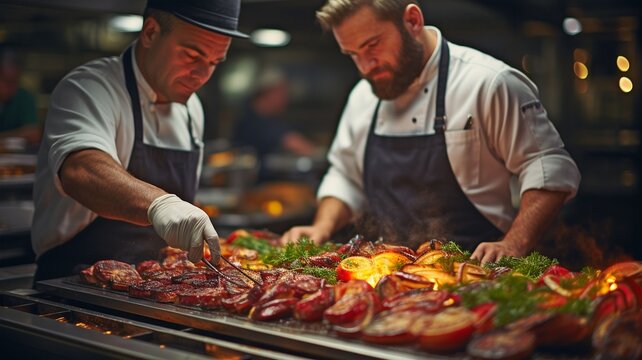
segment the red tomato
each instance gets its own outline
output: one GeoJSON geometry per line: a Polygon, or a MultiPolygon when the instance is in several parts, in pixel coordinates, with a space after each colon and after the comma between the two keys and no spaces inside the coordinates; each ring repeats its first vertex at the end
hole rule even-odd
{"type": "Polygon", "coordinates": [[[497,307],[496,303],[490,302],[480,304],[470,309],[476,316],[475,328],[478,333],[483,333],[493,329],[494,314],[497,307]]]}
{"type": "Polygon", "coordinates": [[[449,307],[442,311],[434,314],[426,314],[417,319],[413,325],[412,330],[418,337],[420,347],[430,351],[449,352],[463,348],[469,340],[475,330],[475,322],[476,318],[475,314],[463,307],[449,307]]]}
{"type": "Polygon", "coordinates": [[[244,237],[251,236],[249,232],[247,230],[243,229],[238,229],[234,231],[226,238],[226,241],[228,244],[232,243],[239,237],[244,237]]]}
{"type": "Polygon", "coordinates": [[[406,311],[402,312],[394,311],[389,311],[382,314],[378,317],[368,326],[364,329],[361,338],[365,341],[380,344],[402,344],[411,342],[415,340],[417,336],[410,331],[411,327],[415,320],[421,316],[421,312],[417,311],[406,311]]]}

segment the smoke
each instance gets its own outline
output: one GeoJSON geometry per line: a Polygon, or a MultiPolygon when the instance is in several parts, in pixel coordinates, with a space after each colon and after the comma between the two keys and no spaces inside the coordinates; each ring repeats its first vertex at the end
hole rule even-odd
{"type": "Polygon", "coordinates": [[[613,225],[611,221],[605,220],[588,224],[586,228],[579,225],[572,225],[560,222],[553,226],[543,240],[536,246],[535,250],[546,256],[558,259],[560,264],[576,272],[587,266],[602,269],[614,263],[624,261],[633,260],[632,256],[623,249],[613,243],[613,225]]]}

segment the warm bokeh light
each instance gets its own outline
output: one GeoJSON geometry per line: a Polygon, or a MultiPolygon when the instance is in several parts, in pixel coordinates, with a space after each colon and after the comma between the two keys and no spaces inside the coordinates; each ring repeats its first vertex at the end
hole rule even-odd
{"type": "Polygon", "coordinates": [[[625,72],[629,70],[630,66],[629,60],[626,57],[622,56],[618,56],[616,62],[617,66],[620,71],[625,72]]]}
{"type": "Polygon", "coordinates": [[[575,75],[580,79],[585,79],[587,78],[589,73],[588,68],[584,63],[577,61],[576,60],[573,67],[575,75]]]}
{"type": "Polygon", "coordinates": [[[621,77],[619,81],[619,85],[622,92],[627,93],[631,92],[633,88],[633,84],[631,80],[627,77],[621,77]]]}
{"type": "Polygon", "coordinates": [[[274,200],[270,201],[269,201],[264,204],[264,210],[270,215],[276,217],[282,215],[283,211],[283,205],[281,202],[274,200]]]}
{"type": "Polygon", "coordinates": [[[573,53],[574,60],[579,62],[586,63],[585,64],[589,62],[589,54],[587,50],[580,48],[576,48],[573,53]]]}
{"type": "Polygon", "coordinates": [[[588,81],[584,81],[580,79],[575,79],[575,88],[577,93],[580,94],[585,94],[587,93],[589,88],[589,84],[588,81]]]}

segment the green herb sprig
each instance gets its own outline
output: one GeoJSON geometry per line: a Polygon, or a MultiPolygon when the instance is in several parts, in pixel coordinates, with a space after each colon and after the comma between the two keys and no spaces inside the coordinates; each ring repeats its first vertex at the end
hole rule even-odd
{"type": "Polygon", "coordinates": [[[284,248],[274,248],[261,257],[264,263],[274,266],[289,268],[291,264],[298,260],[300,262],[312,256],[318,255],[335,249],[335,245],[331,243],[317,245],[308,237],[302,237],[295,243],[288,243],[284,248]]]}
{"type": "Polygon", "coordinates": [[[537,279],[549,266],[560,263],[555,259],[549,258],[535,251],[523,258],[508,256],[501,257],[499,261],[485,264],[484,267],[490,270],[500,267],[507,267],[511,269],[515,272],[517,272],[532,280],[537,279]]]}
{"type": "Polygon", "coordinates": [[[275,247],[271,245],[267,240],[258,238],[253,236],[242,236],[244,237],[239,237],[235,239],[231,246],[236,247],[240,247],[254,250],[258,252],[261,257],[267,254],[272,251],[275,247]]]}

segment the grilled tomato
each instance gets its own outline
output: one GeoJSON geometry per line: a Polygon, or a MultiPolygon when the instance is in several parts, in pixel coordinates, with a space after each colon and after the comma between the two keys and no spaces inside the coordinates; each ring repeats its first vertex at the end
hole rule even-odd
{"type": "Polygon", "coordinates": [[[341,261],[336,269],[337,279],[341,281],[348,281],[357,279],[366,280],[374,274],[376,270],[374,262],[369,258],[361,256],[351,256],[341,261]]]}
{"type": "Polygon", "coordinates": [[[430,351],[445,352],[455,351],[464,347],[472,335],[475,330],[476,315],[467,309],[462,307],[449,307],[440,312],[433,314],[425,314],[416,320],[412,326],[412,330],[418,337],[420,347],[430,351]]]}

